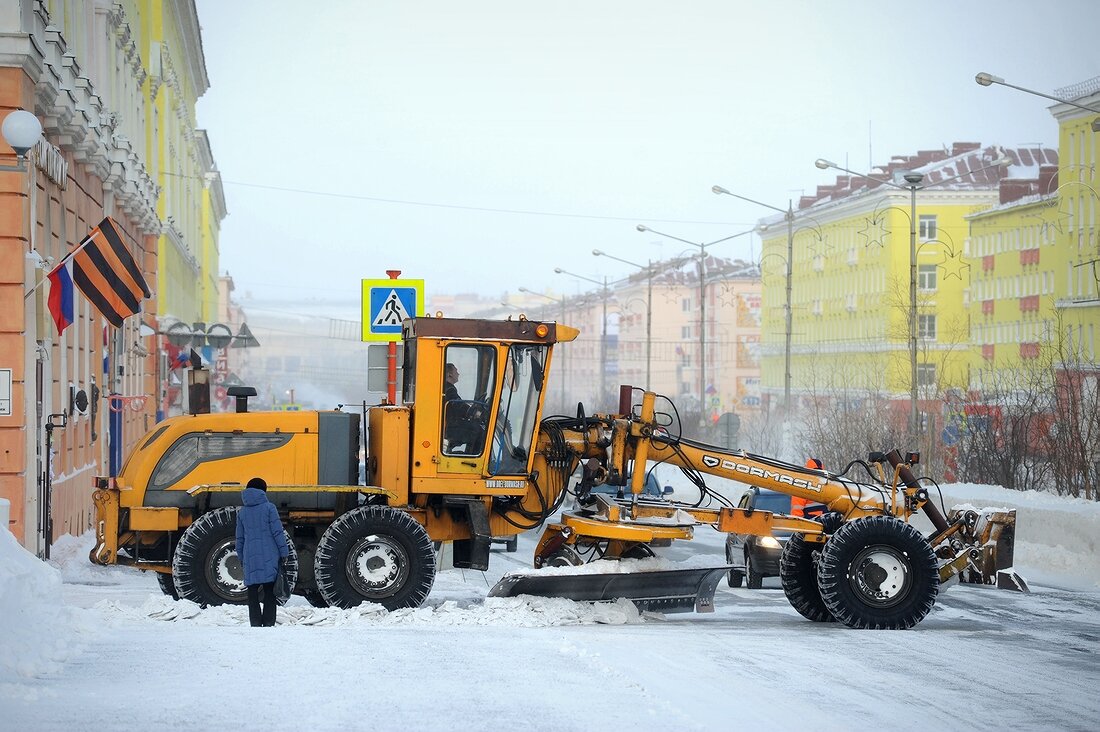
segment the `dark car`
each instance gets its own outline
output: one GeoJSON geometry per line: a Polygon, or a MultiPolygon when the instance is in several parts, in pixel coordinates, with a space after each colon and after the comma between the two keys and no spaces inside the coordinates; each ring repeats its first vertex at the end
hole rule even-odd
{"type": "MultiPolygon", "coordinates": [[[[727,563],[735,566],[727,575],[728,584],[732,587],[740,587],[746,578],[749,589],[760,589],[764,577],[779,575],[780,556],[791,532],[778,532],[773,536],[762,537],[749,534],[727,534],[725,549],[727,563]]],[[[753,487],[744,494],[738,504],[739,509],[762,510],[786,515],[791,513],[791,497],[784,493],[753,487]]]]}
{"type": "MultiPolygon", "coordinates": [[[[647,472],[641,497],[649,499],[661,499],[668,495],[672,494],[675,490],[670,486],[666,486],[662,487],[653,471],[647,472]]],[[[617,496],[620,489],[620,486],[608,484],[603,484],[591,487],[591,492],[601,493],[613,496],[617,496]]],[[[631,492],[629,485],[621,486],[621,488],[625,497],[631,492]]],[[[630,476],[627,476],[627,482],[629,483],[630,476]]]]}

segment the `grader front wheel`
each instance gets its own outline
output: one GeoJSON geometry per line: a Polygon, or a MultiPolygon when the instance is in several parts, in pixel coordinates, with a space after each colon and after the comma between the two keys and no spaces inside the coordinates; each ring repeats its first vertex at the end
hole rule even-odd
{"type": "MultiPolygon", "coordinates": [[[[201,515],[183,533],[174,553],[171,578],[179,598],[194,602],[204,607],[225,604],[246,604],[247,598],[243,568],[235,549],[235,536],[238,507],[223,507],[201,515]]],[[[293,588],[297,578],[297,554],[293,544],[284,530],[289,550],[286,566],[288,585],[293,588]]]]}
{"type": "Polygon", "coordinates": [[[928,541],[912,526],[892,517],[876,516],[854,521],[841,526],[825,544],[818,567],[818,585],[824,605],[838,621],[851,628],[907,629],[916,625],[932,610],[938,592],[939,576],[936,558],[928,541]]]}

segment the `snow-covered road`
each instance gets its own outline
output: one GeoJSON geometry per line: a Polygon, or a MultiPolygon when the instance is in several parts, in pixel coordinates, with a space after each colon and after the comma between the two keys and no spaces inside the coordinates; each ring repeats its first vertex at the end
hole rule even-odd
{"type": "MultiPolygon", "coordinates": [[[[202,609],[164,597],[151,574],[90,565],[85,559],[90,539],[62,539],[50,570],[28,556],[0,564],[0,612],[35,611],[0,641],[0,730],[486,730],[699,729],[1096,730],[1100,724],[1100,595],[1094,545],[1100,506],[1035,497],[1021,521],[1017,561],[1035,590],[1027,595],[974,586],[953,587],[942,594],[931,614],[912,631],[859,631],[806,621],[791,609],[774,577],[760,590],[719,588],[714,614],[641,615],[628,603],[592,606],[562,600],[484,597],[499,576],[530,561],[535,536],[523,536],[514,555],[494,549],[490,572],[441,570],[425,608],[388,613],[373,605],[349,610],[311,608],[299,597],[280,610],[277,628],[250,629],[244,607],[202,609]],[[1066,515],[1043,519],[1046,502],[1066,515]],[[1072,551],[1050,542],[1075,536],[1072,551]],[[3,652],[19,655],[20,664],[5,666],[3,652]]],[[[689,546],[721,563],[722,537],[705,528],[689,546]]]]}

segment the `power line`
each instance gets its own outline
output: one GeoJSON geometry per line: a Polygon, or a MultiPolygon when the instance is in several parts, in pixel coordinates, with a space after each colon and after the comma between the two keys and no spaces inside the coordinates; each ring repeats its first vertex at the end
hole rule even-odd
{"type": "MultiPolygon", "coordinates": [[[[533,210],[470,206],[369,196],[358,194],[329,192],[277,186],[239,181],[231,181],[222,179],[222,183],[228,185],[324,197],[366,201],[381,203],[494,213],[580,219],[636,222],[641,221],[704,225],[741,226],[753,225],[743,222],[729,222],[690,220],[660,219],[635,216],[631,217],[605,216],[533,210]]],[[[165,172],[165,175],[181,178],[202,179],[194,176],[165,172]]]]}

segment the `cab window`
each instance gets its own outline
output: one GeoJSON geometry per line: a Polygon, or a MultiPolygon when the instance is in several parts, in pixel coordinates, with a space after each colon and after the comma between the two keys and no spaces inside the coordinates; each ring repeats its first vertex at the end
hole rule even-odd
{"type": "Polygon", "coordinates": [[[513,345],[509,350],[503,370],[503,378],[490,455],[489,474],[521,474],[525,473],[536,430],[536,424],[544,382],[547,347],[539,345],[513,345]]]}
{"type": "Polygon", "coordinates": [[[444,349],[442,400],[442,435],[443,455],[480,455],[484,452],[490,411],[489,399],[496,386],[496,348],[492,346],[453,344],[444,349]]]}

